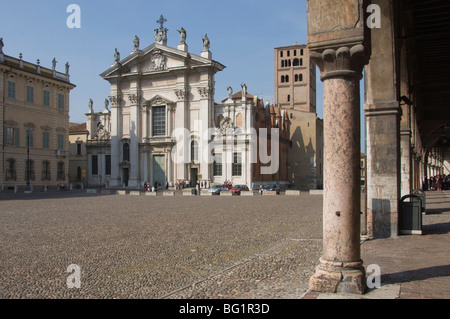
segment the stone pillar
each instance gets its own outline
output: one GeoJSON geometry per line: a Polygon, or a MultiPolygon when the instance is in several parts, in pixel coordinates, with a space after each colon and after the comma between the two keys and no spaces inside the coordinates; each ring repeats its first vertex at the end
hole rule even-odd
{"type": "Polygon", "coordinates": [[[362,78],[363,66],[367,64],[370,51],[365,37],[363,0],[342,0],[337,7],[334,1],[318,0],[307,0],[308,42],[311,59],[320,67],[324,90],[324,177],[323,220],[323,254],[314,274],[310,279],[310,289],[314,291],[337,293],[338,292],[363,294],[366,289],[365,271],[360,254],[360,104],[360,89],[359,82],[362,78]]]}
{"type": "MultiPolygon", "coordinates": [[[[370,3],[380,6],[383,24],[381,28],[370,29],[371,35],[371,46],[372,54],[369,65],[365,69],[365,103],[367,174],[366,182],[367,204],[367,235],[376,238],[396,237],[398,233],[398,218],[401,183],[400,178],[400,121],[402,114],[398,98],[400,81],[397,48],[395,37],[396,29],[392,18],[394,14],[393,1],[387,0],[374,0],[370,3]]],[[[404,83],[402,91],[406,94],[408,83],[404,83]]]]}
{"type": "Polygon", "coordinates": [[[323,236],[323,255],[314,275],[309,282],[311,290],[319,291],[334,292],[364,293],[366,287],[365,272],[360,255],[360,106],[360,84],[365,56],[365,50],[362,44],[350,47],[341,47],[336,50],[326,49],[321,54],[313,53],[315,62],[321,67],[324,90],[324,176],[333,177],[324,179],[323,236]]]}

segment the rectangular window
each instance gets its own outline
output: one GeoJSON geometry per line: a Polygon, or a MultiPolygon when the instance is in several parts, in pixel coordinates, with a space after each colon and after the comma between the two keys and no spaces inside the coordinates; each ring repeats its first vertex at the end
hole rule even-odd
{"type": "Polygon", "coordinates": [[[76,146],[76,154],[77,156],[81,156],[82,154],[82,145],[81,143],[77,143],[76,146]]]}
{"type": "Polygon", "coordinates": [[[30,103],[34,103],[34,87],[27,85],[26,90],[26,102],[30,103]]]}
{"type": "Polygon", "coordinates": [[[16,99],[16,83],[12,81],[8,81],[7,84],[7,97],[10,99],[16,99]]]}
{"type": "Polygon", "coordinates": [[[98,175],[98,156],[96,155],[92,155],[91,160],[92,168],[91,172],[92,170],[92,175],[98,175]]]}
{"type": "Polygon", "coordinates": [[[216,176],[222,176],[222,154],[214,154],[213,171],[213,175],[216,176]]]}
{"type": "Polygon", "coordinates": [[[111,175],[111,155],[105,155],[105,175],[111,175]]]}
{"type": "Polygon", "coordinates": [[[57,136],[58,144],[58,148],[59,150],[63,150],[64,148],[64,134],[58,134],[57,136]]]}
{"type": "Polygon", "coordinates": [[[48,161],[43,161],[42,164],[42,174],[41,179],[44,180],[50,181],[50,162],[48,161]]]}
{"type": "Polygon", "coordinates": [[[20,137],[19,132],[20,134],[19,128],[5,127],[4,128],[4,145],[19,146],[20,144],[20,137]]]}
{"type": "Polygon", "coordinates": [[[234,153],[233,159],[232,172],[232,176],[241,176],[242,174],[242,162],[241,153],[234,153]]]}
{"type": "Polygon", "coordinates": [[[58,109],[64,109],[64,94],[58,94],[58,109]]]}
{"type": "Polygon", "coordinates": [[[46,106],[50,106],[50,91],[48,90],[43,90],[43,105],[46,106]]]}
{"type": "Polygon", "coordinates": [[[64,162],[58,162],[57,171],[57,179],[60,180],[65,180],[65,175],[64,162]]]}
{"type": "Polygon", "coordinates": [[[152,131],[153,129],[152,135],[155,136],[165,136],[166,134],[165,130],[166,124],[166,117],[165,106],[160,106],[156,107],[152,107],[152,116],[153,117],[152,122],[152,131]]]}
{"type": "Polygon", "coordinates": [[[31,148],[34,147],[34,131],[29,129],[27,129],[26,132],[26,145],[24,145],[31,148]]]}
{"type": "Polygon", "coordinates": [[[50,135],[49,132],[43,132],[42,139],[42,148],[45,149],[49,149],[49,139],[50,135]]]}
{"type": "Polygon", "coordinates": [[[6,163],[6,174],[5,179],[8,180],[16,180],[16,176],[15,161],[14,159],[8,159],[6,163]]]}

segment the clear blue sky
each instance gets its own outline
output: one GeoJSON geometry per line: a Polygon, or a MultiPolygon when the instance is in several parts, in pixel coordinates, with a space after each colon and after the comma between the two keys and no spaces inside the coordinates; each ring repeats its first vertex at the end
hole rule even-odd
{"type": "MultiPolygon", "coordinates": [[[[133,39],[136,34],[140,39],[140,49],[145,48],[154,42],[154,31],[158,26],[156,21],[162,13],[167,20],[165,25],[168,29],[168,47],[176,47],[180,38],[177,30],[183,27],[187,32],[187,43],[192,54],[200,54],[202,47],[202,37],[207,33],[210,40],[213,59],[225,65],[226,69],[216,75],[216,87],[215,100],[220,101],[227,97],[227,87],[232,86],[235,92],[239,90],[241,83],[246,83],[250,93],[259,95],[272,103],[274,94],[274,48],[298,43],[305,44],[307,33],[306,10],[306,0],[280,0],[276,1],[262,0],[223,1],[211,0],[168,0],[162,1],[146,0],[110,1],[100,0],[44,0],[38,1],[27,0],[23,1],[2,1],[0,15],[0,33],[5,45],[3,49],[5,54],[17,57],[22,52],[24,60],[34,63],[39,58],[43,67],[51,68],[51,61],[55,57],[58,62],[56,69],[64,73],[64,64],[69,61],[71,82],[78,86],[71,92],[70,122],[84,123],[90,97],[94,102],[94,110],[99,111],[103,108],[103,101],[109,94],[109,84],[98,75],[110,67],[113,61],[115,47],[121,54],[121,59],[125,58],[133,48],[133,39]],[[71,13],[65,11],[71,3],[81,6],[81,28],[69,29],[65,23],[71,13]]],[[[322,84],[318,79],[317,88],[317,112],[319,117],[323,118],[322,84]]]]}

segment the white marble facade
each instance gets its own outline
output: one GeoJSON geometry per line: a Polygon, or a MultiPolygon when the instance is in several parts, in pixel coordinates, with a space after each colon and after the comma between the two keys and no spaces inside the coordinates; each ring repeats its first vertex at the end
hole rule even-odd
{"type": "MultiPolygon", "coordinates": [[[[214,77],[217,72],[223,70],[225,66],[213,60],[209,47],[209,40],[206,35],[203,39],[203,50],[199,56],[188,52],[185,30],[180,29],[181,41],[176,49],[167,46],[167,29],[162,32],[155,31],[155,43],[140,51],[138,37],[134,42],[134,49],[129,56],[121,60],[117,49],[113,65],[99,76],[111,83],[110,96],[110,110],[108,114],[109,118],[104,120],[110,130],[107,134],[110,142],[111,166],[110,175],[103,176],[105,183],[110,187],[120,187],[139,188],[146,182],[172,186],[178,180],[194,181],[198,179],[207,183],[221,183],[228,179],[235,184],[251,184],[251,167],[250,159],[253,121],[253,100],[246,97],[246,86],[242,87],[242,98],[232,100],[229,88],[229,98],[222,104],[214,103],[215,84],[214,77]],[[209,129],[212,134],[206,135],[209,129]],[[222,165],[218,164],[221,159],[222,165]]],[[[90,147],[90,153],[96,153],[95,142],[90,147]]],[[[90,139],[97,127],[90,127],[90,139]]],[[[91,123],[93,117],[87,114],[91,123]]]]}

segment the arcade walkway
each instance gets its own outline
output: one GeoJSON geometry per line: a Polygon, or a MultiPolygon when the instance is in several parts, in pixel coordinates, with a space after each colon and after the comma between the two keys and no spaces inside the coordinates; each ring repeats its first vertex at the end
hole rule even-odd
{"type": "Polygon", "coordinates": [[[381,288],[373,290],[362,296],[339,294],[334,295],[326,294],[320,294],[309,292],[304,299],[314,298],[318,299],[327,298],[354,298],[363,299],[368,298],[399,299],[421,299],[425,298],[440,299],[450,299],[450,255],[449,251],[450,243],[450,191],[433,192],[426,192],[427,198],[426,215],[423,215],[423,235],[404,235],[394,238],[370,240],[362,244],[362,257],[365,266],[376,264],[380,266],[381,272],[381,288]]]}

